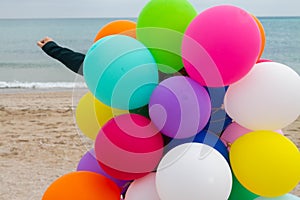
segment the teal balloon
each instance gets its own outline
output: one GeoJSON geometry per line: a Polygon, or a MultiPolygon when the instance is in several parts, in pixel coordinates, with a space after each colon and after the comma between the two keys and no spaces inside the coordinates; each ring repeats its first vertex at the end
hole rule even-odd
{"type": "Polygon", "coordinates": [[[98,100],[111,107],[126,110],[135,109],[147,105],[153,90],[158,85],[158,70],[157,65],[151,53],[142,43],[131,37],[120,35],[114,35],[105,37],[93,44],[87,53],[83,65],[83,72],[85,81],[89,89],[98,100]]]}
{"type": "Polygon", "coordinates": [[[278,197],[269,198],[265,197],[259,197],[254,200],[300,200],[300,198],[294,195],[290,194],[288,194],[278,197]]]}
{"type": "Polygon", "coordinates": [[[233,181],[232,190],[230,195],[228,199],[229,200],[253,200],[258,197],[260,196],[249,191],[238,181],[234,175],[233,176],[233,181]]]}
{"type": "Polygon", "coordinates": [[[183,65],[181,55],[181,45],[183,37],[183,34],[192,20],[196,17],[197,13],[196,9],[192,6],[188,0],[151,0],[143,9],[140,14],[137,21],[137,39],[145,44],[149,48],[155,59],[158,64],[159,70],[165,73],[173,73],[183,68],[183,65]]]}

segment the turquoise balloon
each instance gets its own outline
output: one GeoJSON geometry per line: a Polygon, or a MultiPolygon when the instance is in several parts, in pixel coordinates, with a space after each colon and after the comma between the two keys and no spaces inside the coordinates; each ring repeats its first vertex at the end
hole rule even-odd
{"type": "Polygon", "coordinates": [[[83,65],[83,72],[85,81],[89,89],[98,100],[111,107],[126,110],[139,108],[148,104],[152,92],[158,83],[158,70],[156,62],[148,49],[140,42],[133,38],[122,35],[114,35],[105,37],[93,44],[86,55],[83,65]]]}
{"type": "Polygon", "coordinates": [[[137,21],[137,39],[145,44],[149,48],[155,59],[158,64],[159,70],[165,73],[173,73],[183,68],[183,65],[181,55],[181,46],[184,33],[190,23],[197,15],[197,11],[191,4],[188,0],[151,0],[143,9],[140,14],[137,21]]]}
{"type": "Polygon", "coordinates": [[[300,198],[294,195],[290,194],[288,194],[278,197],[269,198],[265,197],[259,197],[253,200],[300,200],[300,198]]]}

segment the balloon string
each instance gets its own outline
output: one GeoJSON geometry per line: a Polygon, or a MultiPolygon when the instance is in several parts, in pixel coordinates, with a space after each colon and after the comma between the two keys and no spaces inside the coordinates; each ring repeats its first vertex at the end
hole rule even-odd
{"type": "Polygon", "coordinates": [[[216,114],[215,113],[221,110],[225,110],[224,104],[220,105],[222,106],[216,108],[212,108],[212,112],[213,110],[212,114],[216,114]]]}
{"type": "Polygon", "coordinates": [[[223,140],[226,144],[227,147],[231,147],[232,145],[232,143],[224,139],[223,140]]]}
{"type": "Polygon", "coordinates": [[[208,130],[207,129],[207,133],[213,134],[215,135],[217,134],[212,131],[208,130]]]}
{"type": "Polygon", "coordinates": [[[224,121],[224,118],[221,119],[213,120],[209,121],[212,122],[214,123],[224,121]]]}

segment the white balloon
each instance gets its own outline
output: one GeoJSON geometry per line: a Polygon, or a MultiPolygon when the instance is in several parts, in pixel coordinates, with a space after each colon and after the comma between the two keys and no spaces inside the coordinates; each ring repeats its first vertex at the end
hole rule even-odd
{"type": "Polygon", "coordinates": [[[241,80],[229,86],[224,99],[225,110],[231,118],[241,125],[252,130],[273,130],[282,129],[297,119],[300,113],[300,77],[296,72],[286,65],[274,62],[263,62],[255,65],[251,71],[241,80]]]}
{"type": "Polygon", "coordinates": [[[253,200],[300,200],[300,198],[294,195],[290,194],[288,194],[278,197],[269,198],[261,197],[256,198],[253,200]]]}
{"type": "Polygon", "coordinates": [[[158,167],[156,175],[156,187],[161,200],[227,200],[230,194],[232,186],[232,176],[230,168],[226,160],[218,151],[207,145],[199,143],[187,143],[178,146],[168,152],[161,161],[158,167]]]}
{"type": "Polygon", "coordinates": [[[156,173],[151,173],[141,178],[134,181],[130,185],[127,191],[125,196],[125,200],[160,200],[160,199],[157,193],[155,181],[156,173]]]}

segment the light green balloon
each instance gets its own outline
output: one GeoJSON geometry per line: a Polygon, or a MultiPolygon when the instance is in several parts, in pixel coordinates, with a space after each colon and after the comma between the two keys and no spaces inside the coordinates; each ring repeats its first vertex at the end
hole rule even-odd
{"type": "Polygon", "coordinates": [[[173,73],[183,68],[183,65],[181,55],[181,46],[183,35],[185,31],[190,23],[196,16],[197,12],[193,6],[186,0],[151,0],[144,8],[140,14],[138,18],[137,25],[137,39],[143,43],[149,48],[156,61],[158,64],[159,70],[165,73],[173,73]]]}
{"type": "Polygon", "coordinates": [[[290,194],[288,194],[278,197],[269,198],[265,197],[260,197],[253,200],[300,200],[300,198],[294,195],[290,194]]]}

